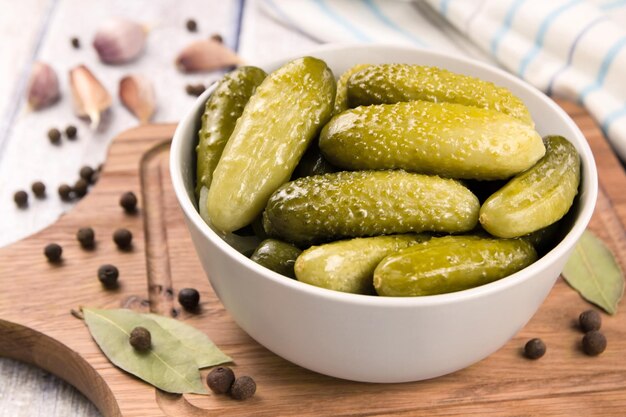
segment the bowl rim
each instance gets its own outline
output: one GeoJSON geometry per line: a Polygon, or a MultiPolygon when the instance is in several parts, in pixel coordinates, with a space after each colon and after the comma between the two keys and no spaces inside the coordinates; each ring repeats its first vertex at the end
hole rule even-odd
{"type": "Polygon", "coordinates": [[[584,232],[594,212],[598,190],[598,182],[596,164],[588,142],[578,127],[565,111],[546,95],[526,82],[503,70],[480,61],[456,55],[421,48],[382,43],[356,44],[334,43],[311,49],[302,54],[293,55],[257,64],[261,68],[275,67],[303,56],[314,56],[319,53],[348,51],[356,49],[369,50],[382,48],[395,50],[399,53],[423,54],[469,66],[477,67],[481,70],[494,73],[527,92],[547,105],[575,134],[580,146],[576,146],[581,158],[581,174],[583,189],[579,191],[581,209],[570,230],[561,241],[551,250],[532,264],[515,273],[495,281],[476,287],[451,293],[414,297],[386,297],[346,293],[314,286],[279,274],[256,263],[238,251],[227,243],[204,222],[187,193],[181,167],[183,145],[185,140],[184,131],[188,125],[196,126],[196,115],[215,88],[215,83],[198,98],[185,116],[178,124],[174,134],[170,150],[170,174],[177,199],[186,217],[200,232],[226,255],[244,266],[252,273],[258,274],[274,283],[311,296],[349,304],[367,305],[373,307],[413,307],[446,304],[483,297],[517,285],[545,271],[551,265],[569,253],[584,232]]]}

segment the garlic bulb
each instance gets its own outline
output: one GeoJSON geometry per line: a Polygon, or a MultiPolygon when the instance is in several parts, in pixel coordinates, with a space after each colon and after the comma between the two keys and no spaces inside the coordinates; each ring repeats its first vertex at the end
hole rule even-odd
{"type": "Polygon", "coordinates": [[[130,75],[121,79],[119,86],[119,96],[121,101],[126,108],[138,118],[141,123],[147,123],[154,113],[156,106],[155,94],[152,84],[149,79],[141,75],[130,75]]]}
{"type": "Polygon", "coordinates": [[[28,104],[32,109],[37,110],[44,108],[55,103],[60,98],[59,83],[58,78],[55,72],[48,64],[41,62],[36,62],[33,67],[33,69],[29,83],[27,94],[28,104]]]}
{"type": "Polygon", "coordinates": [[[197,72],[208,71],[226,68],[235,65],[241,64],[242,60],[231,50],[223,44],[215,39],[207,39],[193,42],[183,49],[178,56],[176,60],[176,64],[179,70],[183,72],[197,72]]]}
{"type": "Polygon", "coordinates": [[[101,120],[101,116],[111,105],[112,100],[107,90],[86,66],[81,65],[72,69],[69,74],[70,80],[70,85],[74,102],[76,114],[80,117],[89,117],[93,129],[97,128],[101,120]]]}
{"type": "Polygon", "coordinates": [[[145,45],[147,33],[143,25],[127,19],[112,19],[105,22],[98,30],[93,41],[93,45],[97,52],[102,62],[109,64],[120,64],[128,62],[136,58],[143,49],[145,45]]]}

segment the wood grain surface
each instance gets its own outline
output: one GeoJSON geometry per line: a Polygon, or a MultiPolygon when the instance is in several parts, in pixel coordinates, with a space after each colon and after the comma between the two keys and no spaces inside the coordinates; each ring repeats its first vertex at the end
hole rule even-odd
{"type": "MultiPolygon", "coordinates": [[[[604,316],[603,331],[608,339],[608,348],[600,357],[587,357],[580,349],[581,332],[575,327],[578,314],[589,306],[560,279],[544,304],[526,327],[499,351],[467,369],[429,381],[389,385],[357,383],[327,377],[303,369],[272,354],[238,328],[210,288],[193,248],[169,180],[167,147],[174,125],[151,125],[124,132],[114,141],[100,181],[76,207],[50,228],[0,251],[0,355],[32,363],[67,380],[92,400],[105,416],[183,416],[370,415],[489,416],[623,416],[626,405],[626,312],[623,308],[615,317],[604,316]],[[236,360],[235,373],[252,375],[259,385],[256,397],[241,403],[222,396],[174,395],[163,393],[110,365],[93,341],[83,323],[69,313],[81,306],[104,308],[127,307],[174,315],[207,333],[225,352],[236,360]],[[183,287],[196,287],[202,294],[201,314],[186,314],[175,301],[177,291],[183,287]],[[115,291],[104,291],[96,277],[96,269],[106,262],[119,266],[121,287],[115,291]],[[536,362],[527,360],[520,355],[523,344],[531,337],[541,337],[549,347],[546,356],[536,362]],[[117,227],[128,227],[134,235],[133,251],[119,252],[110,238],[117,227]],[[83,225],[95,228],[97,247],[89,252],[80,248],[74,234],[83,225]],[[132,190],[140,197],[140,211],[135,215],[126,215],[118,204],[121,193],[132,190]],[[53,241],[63,245],[63,262],[59,265],[47,263],[42,252],[45,245],[53,241]]],[[[597,209],[590,227],[614,249],[622,265],[626,266],[626,238],[623,230],[626,217],[626,176],[592,120],[579,107],[562,103],[585,133],[592,146],[598,164],[601,187],[597,209]]]]}

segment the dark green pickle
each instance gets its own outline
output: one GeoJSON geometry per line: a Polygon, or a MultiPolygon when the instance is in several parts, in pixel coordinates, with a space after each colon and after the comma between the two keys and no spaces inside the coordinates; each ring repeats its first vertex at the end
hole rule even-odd
{"type": "Polygon", "coordinates": [[[296,260],[302,251],[298,248],[290,244],[274,239],[267,239],[262,241],[251,256],[253,261],[267,268],[280,274],[291,278],[295,278],[294,267],[296,260]]]}

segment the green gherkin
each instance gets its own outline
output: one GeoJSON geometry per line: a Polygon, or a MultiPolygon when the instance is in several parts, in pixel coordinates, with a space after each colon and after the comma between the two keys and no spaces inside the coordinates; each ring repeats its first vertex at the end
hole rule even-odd
{"type": "Polygon", "coordinates": [[[296,260],[302,251],[298,248],[290,244],[274,239],[267,239],[262,241],[251,256],[251,260],[263,266],[280,274],[291,278],[295,278],[294,267],[296,260]]]}
{"type": "Polygon", "coordinates": [[[340,172],[301,178],[283,185],[270,197],[263,216],[265,230],[268,234],[296,244],[307,244],[349,237],[373,236],[389,234],[428,231],[445,232],[462,232],[471,230],[476,226],[479,203],[476,197],[465,187],[455,180],[398,171],[363,171],[349,172],[340,172]]]}
{"type": "Polygon", "coordinates": [[[490,180],[508,178],[530,167],[545,154],[545,149],[540,135],[531,127],[512,117],[496,111],[449,103],[433,103],[422,100],[402,103],[366,106],[346,111],[334,117],[321,132],[319,146],[326,159],[334,165],[350,170],[369,169],[405,169],[411,171],[454,178],[490,180]]]}
{"type": "Polygon", "coordinates": [[[563,217],[569,210],[577,194],[580,181],[580,158],[574,146],[562,136],[550,136],[545,138],[546,155],[530,169],[516,176],[486,200],[480,210],[480,221],[484,229],[494,236],[508,238],[526,235],[553,224],[563,217]]]}
{"type": "Polygon", "coordinates": [[[333,290],[358,294],[374,294],[373,279],[373,272],[380,261],[388,255],[431,238],[427,235],[406,234],[360,238],[339,241],[312,247],[306,250],[297,258],[295,266],[295,273],[298,280],[316,286],[333,290]]]}
{"type": "Polygon", "coordinates": [[[325,63],[317,58],[305,57],[288,63],[268,76],[258,88],[244,109],[216,167],[207,200],[207,211],[212,224],[221,232],[230,232],[251,223],[262,211],[270,195],[282,184],[288,180],[309,144],[330,117],[332,111],[336,89],[334,76],[325,63]]]}
{"type": "Polygon", "coordinates": [[[536,251],[530,243],[522,239],[497,239],[472,236],[448,236],[433,239],[388,256],[374,270],[374,285],[378,294],[384,296],[420,296],[440,294],[464,290],[486,284],[512,274],[533,263],[537,258],[536,251]]]}
{"type": "Polygon", "coordinates": [[[417,100],[454,103],[488,109],[505,113],[529,125],[534,126],[530,113],[522,101],[505,88],[497,86],[490,82],[469,76],[455,73],[436,67],[402,64],[386,64],[382,65],[373,65],[352,75],[348,82],[348,100],[351,108],[361,105],[382,104],[389,104],[417,100]]]}
{"type": "Polygon", "coordinates": [[[349,108],[348,97],[348,82],[351,76],[356,73],[370,66],[370,64],[357,64],[342,74],[337,82],[337,91],[334,105],[334,109],[333,114],[335,115],[341,113],[349,108]]]}
{"type": "Polygon", "coordinates": [[[197,168],[196,197],[199,197],[202,187],[210,188],[214,169],[217,165],[226,144],[235,127],[236,121],[241,115],[245,106],[257,87],[266,78],[266,72],[256,67],[244,66],[224,75],[205,104],[205,109],[201,119],[201,127],[199,131],[199,142],[196,148],[197,158],[197,168]]]}

